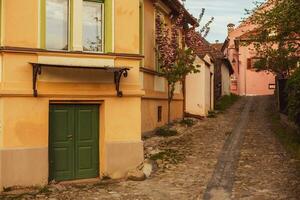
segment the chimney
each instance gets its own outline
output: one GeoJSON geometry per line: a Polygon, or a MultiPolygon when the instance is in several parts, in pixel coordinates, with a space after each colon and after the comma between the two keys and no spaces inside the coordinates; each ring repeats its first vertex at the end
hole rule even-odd
{"type": "Polygon", "coordinates": [[[235,24],[231,23],[230,22],[227,26],[228,30],[228,36],[235,28],[235,24]]]}

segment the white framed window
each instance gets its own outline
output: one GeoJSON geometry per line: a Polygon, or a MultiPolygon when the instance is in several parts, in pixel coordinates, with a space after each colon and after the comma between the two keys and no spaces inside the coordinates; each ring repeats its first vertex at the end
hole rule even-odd
{"type": "Polygon", "coordinates": [[[102,52],[103,52],[104,48],[104,5],[102,1],[98,0],[84,0],[83,3],[83,51],[102,52]]]}
{"type": "Polygon", "coordinates": [[[57,50],[68,50],[69,48],[69,37],[68,39],[69,31],[69,0],[46,0],[46,18],[45,37],[46,35],[45,41],[45,45],[46,49],[57,50]]]}

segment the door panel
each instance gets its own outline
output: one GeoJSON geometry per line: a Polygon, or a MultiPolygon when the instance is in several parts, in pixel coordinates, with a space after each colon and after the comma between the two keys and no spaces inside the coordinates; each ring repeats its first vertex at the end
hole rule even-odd
{"type": "Polygon", "coordinates": [[[50,163],[50,179],[61,180],[68,180],[74,178],[74,144],[72,136],[74,132],[74,107],[72,106],[50,105],[50,110],[50,153],[49,159],[50,163]]]}
{"type": "Polygon", "coordinates": [[[99,118],[98,113],[99,107],[95,105],[82,105],[76,108],[76,114],[76,147],[75,149],[77,157],[76,162],[76,167],[75,171],[76,175],[76,178],[90,178],[98,176],[99,162],[98,149],[99,151],[98,142],[98,132],[99,128],[98,126],[99,118]]]}
{"type": "Polygon", "coordinates": [[[50,105],[50,142],[49,146],[50,148],[49,152],[50,154],[49,158],[50,166],[50,180],[57,180],[57,181],[78,179],[85,178],[93,178],[98,176],[99,172],[99,142],[98,138],[99,126],[99,105],[50,105]]]}

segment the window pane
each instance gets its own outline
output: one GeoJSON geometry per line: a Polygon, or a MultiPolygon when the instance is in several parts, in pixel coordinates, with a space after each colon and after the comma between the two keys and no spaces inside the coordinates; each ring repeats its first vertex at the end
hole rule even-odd
{"type": "Polygon", "coordinates": [[[70,0],[46,0],[46,49],[67,50],[68,48],[68,1],[70,0]]]}
{"type": "Polygon", "coordinates": [[[102,51],[102,43],[103,39],[102,34],[102,5],[101,3],[85,1],[83,3],[83,50],[86,51],[102,51]]]}

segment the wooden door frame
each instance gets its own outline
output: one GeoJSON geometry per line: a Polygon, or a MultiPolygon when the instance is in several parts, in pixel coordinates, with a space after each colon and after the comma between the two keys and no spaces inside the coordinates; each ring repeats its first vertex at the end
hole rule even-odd
{"type": "MultiPolygon", "coordinates": [[[[103,100],[50,100],[48,104],[48,182],[53,181],[51,180],[50,179],[50,147],[51,149],[50,140],[51,138],[50,133],[51,135],[50,128],[50,106],[53,105],[98,105],[99,108],[98,109],[99,116],[98,120],[98,154],[99,164],[98,168],[99,178],[101,175],[101,166],[102,150],[101,148],[103,144],[102,139],[101,129],[102,125],[101,121],[102,117],[101,112],[102,114],[101,107],[103,106],[104,102],[103,100]]],[[[73,180],[70,181],[76,181],[77,179],[73,180]]]]}

